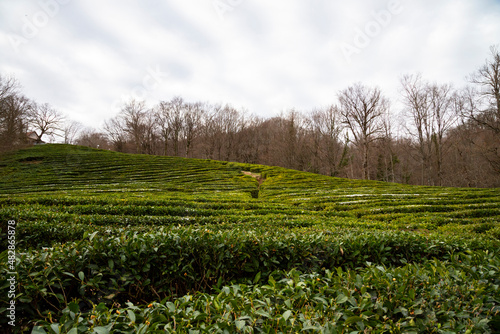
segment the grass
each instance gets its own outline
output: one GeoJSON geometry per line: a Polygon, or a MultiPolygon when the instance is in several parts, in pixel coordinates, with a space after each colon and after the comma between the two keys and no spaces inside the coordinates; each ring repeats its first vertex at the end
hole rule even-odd
{"type": "MultiPolygon", "coordinates": [[[[124,154],[69,145],[44,145],[4,154],[0,158],[0,210],[3,251],[7,248],[7,221],[16,220],[17,329],[38,333],[119,332],[177,332],[182,333],[215,332],[321,332],[325,333],[384,332],[493,332],[499,329],[499,303],[500,189],[485,189],[424,187],[369,181],[341,179],[274,167],[207,160],[124,154]]],[[[8,251],[1,253],[0,323],[6,323],[8,251]]]]}

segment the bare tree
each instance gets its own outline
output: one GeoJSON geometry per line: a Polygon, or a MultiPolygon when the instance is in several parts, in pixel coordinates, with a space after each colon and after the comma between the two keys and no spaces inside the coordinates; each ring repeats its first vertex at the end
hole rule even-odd
{"type": "Polygon", "coordinates": [[[427,84],[423,82],[420,74],[416,75],[406,75],[402,77],[401,82],[403,93],[403,101],[406,107],[406,117],[410,122],[410,126],[405,126],[407,131],[412,137],[417,139],[418,153],[419,151],[421,162],[421,184],[430,184],[431,171],[432,137],[432,127],[431,104],[427,84]]]}
{"type": "Polygon", "coordinates": [[[162,101],[155,107],[153,111],[157,121],[159,129],[160,135],[163,141],[163,155],[168,155],[168,143],[170,136],[170,128],[168,123],[169,111],[169,106],[168,102],[162,101]]]}
{"type": "Polygon", "coordinates": [[[205,113],[203,129],[201,131],[204,142],[205,157],[214,159],[225,160],[229,160],[234,156],[239,154],[233,150],[237,147],[235,141],[237,133],[243,130],[244,126],[244,120],[242,114],[236,109],[229,105],[216,104],[209,106],[209,111],[205,113]]]}
{"type": "Polygon", "coordinates": [[[31,110],[29,120],[30,126],[37,135],[39,141],[41,141],[43,136],[46,135],[51,136],[58,135],[63,131],[62,127],[64,120],[64,116],[59,112],[53,108],[47,103],[43,104],[36,104],[31,110]]]}
{"type": "Polygon", "coordinates": [[[172,142],[174,156],[179,156],[180,147],[180,143],[182,139],[184,127],[183,120],[183,116],[185,105],[184,100],[180,97],[175,97],[169,101],[162,101],[155,109],[164,142],[164,154],[167,155],[168,141],[172,142]]]}
{"type": "Polygon", "coordinates": [[[91,128],[86,128],[81,130],[78,137],[75,141],[76,144],[79,145],[95,148],[106,149],[110,149],[111,146],[105,134],[91,128]]]}
{"type": "Polygon", "coordinates": [[[491,133],[483,133],[474,140],[475,145],[480,147],[483,158],[487,160],[491,167],[496,171],[497,175],[500,174],[500,53],[497,47],[493,46],[490,48],[491,54],[491,58],[486,60],[486,63],[475,72],[468,77],[469,82],[475,85],[475,87],[466,89],[464,94],[466,101],[463,105],[462,113],[467,119],[476,124],[486,132],[491,133]],[[480,138],[489,138],[486,142],[480,138]]]}
{"type": "Polygon", "coordinates": [[[337,106],[333,105],[326,108],[313,110],[309,115],[308,122],[313,140],[313,154],[318,165],[323,166],[328,175],[337,176],[346,163],[347,153],[347,142],[343,143],[341,136],[344,130],[341,114],[337,106]]]}
{"type": "Polygon", "coordinates": [[[187,103],[185,107],[185,111],[183,116],[184,130],[185,139],[186,143],[186,147],[185,156],[189,157],[192,149],[193,143],[195,139],[198,135],[201,128],[204,111],[202,103],[198,102],[199,103],[187,103]]]}
{"type": "Polygon", "coordinates": [[[65,124],[63,128],[64,134],[64,143],[67,144],[73,144],[78,134],[81,130],[83,126],[82,124],[76,121],[70,121],[65,124]]]}
{"type": "Polygon", "coordinates": [[[388,110],[382,116],[383,134],[379,142],[379,149],[377,165],[377,179],[382,181],[391,182],[395,182],[396,175],[395,174],[395,165],[400,162],[396,153],[395,154],[394,143],[395,143],[393,129],[392,115],[391,115],[388,110]]]}
{"type": "Polygon", "coordinates": [[[298,160],[299,150],[299,142],[300,130],[303,120],[302,116],[296,109],[290,109],[287,113],[283,118],[283,129],[284,147],[285,159],[286,167],[293,168],[300,168],[298,160]]]}
{"type": "Polygon", "coordinates": [[[222,148],[222,141],[217,138],[222,132],[217,121],[217,117],[218,109],[223,106],[217,105],[207,105],[207,111],[204,116],[203,121],[203,125],[201,131],[201,135],[203,143],[203,158],[215,158],[215,153],[217,150],[217,146],[221,146],[218,149],[220,159],[220,152],[222,148]]]}
{"type": "Polygon", "coordinates": [[[182,138],[183,127],[183,110],[185,105],[183,99],[180,97],[175,97],[168,103],[169,109],[169,114],[168,112],[167,122],[170,129],[171,139],[173,146],[175,156],[180,156],[179,152],[180,150],[179,145],[182,138]]]}
{"type": "Polygon", "coordinates": [[[121,112],[119,116],[123,119],[124,128],[125,132],[129,135],[133,142],[136,149],[136,153],[143,153],[144,134],[145,134],[144,124],[144,120],[146,112],[146,106],[144,101],[136,101],[134,98],[127,103],[123,105],[121,112]]]}
{"type": "Polygon", "coordinates": [[[104,122],[104,130],[106,133],[115,150],[119,152],[124,152],[127,140],[126,130],[125,129],[126,127],[124,119],[118,115],[104,122]]]}
{"type": "Polygon", "coordinates": [[[321,162],[324,157],[323,146],[322,148],[323,140],[323,133],[322,129],[323,125],[323,114],[321,110],[316,109],[306,115],[305,122],[307,127],[308,133],[309,139],[310,137],[312,158],[311,161],[312,168],[314,172],[319,173],[321,169],[321,162]]]}
{"type": "MultiPolygon", "coordinates": [[[[494,113],[481,113],[483,102],[478,91],[472,87],[465,87],[456,97],[454,107],[456,111],[462,118],[462,125],[461,127],[463,136],[468,135],[467,139],[467,143],[473,146],[474,153],[492,167],[494,172],[497,173],[496,179],[500,173],[500,133],[495,130],[495,118],[491,117],[494,113]]],[[[480,165],[476,158],[475,164],[480,165]]]]}
{"type": "Polygon", "coordinates": [[[2,150],[9,150],[20,146],[27,142],[28,117],[33,105],[31,101],[25,97],[18,94],[11,94],[13,95],[4,96],[0,102],[0,145],[2,150]]]}
{"type": "Polygon", "coordinates": [[[420,155],[421,163],[421,184],[436,184],[441,185],[443,182],[443,158],[445,147],[445,137],[452,127],[457,125],[458,116],[454,104],[457,98],[457,94],[450,84],[432,84],[423,81],[421,75],[406,75],[402,77],[401,82],[403,93],[403,100],[405,104],[407,117],[410,121],[410,125],[406,127],[408,132],[417,142],[418,151],[420,155]],[[434,160],[435,166],[432,165],[434,160]]]}
{"type": "Polygon", "coordinates": [[[491,53],[491,59],[488,59],[485,64],[469,77],[470,82],[478,86],[477,95],[480,99],[474,104],[474,108],[469,108],[467,115],[470,119],[479,124],[488,128],[496,133],[496,135],[500,135],[500,53],[497,47],[492,46],[490,49],[491,53]]]}
{"type": "Polygon", "coordinates": [[[361,149],[362,153],[363,179],[370,179],[369,168],[369,152],[372,144],[383,132],[382,115],[389,109],[389,102],[386,98],[382,96],[380,89],[376,88],[369,88],[359,83],[344,90],[339,93],[340,111],[344,122],[352,133],[355,139],[355,145],[361,149]]]}
{"type": "Polygon", "coordinates": [[[235,150],[237,146],[235,142],[237,133],[243,130],[245,122],[244,121],[244,114],[235,108],[230,105],[226,105],[221,109],[219,109],[218,121],[222,128],[222,134],[221,138],[224,145],[225,154],[223,158],[229,161],[233,157],[240,155],[235,150]]]}
{"type": "Polygon", "coordinates": [[[431,104],[432,120],[432,138],[434,146],[437,168],[437,173],[438,185],[442,185],[443,181],[443,176],[442,172],[443,166],[443,157],[445,146],[445,135],[453,126],[457,125],[457,115],[453,107],[454,95],[451,85],[447,84],[437,85],[439,84],[434,84],[429,87],[429,92],[431,104]]]}
{"type": "Polygon", "coordinates": [[[266,142],[266,130],[263,126],[263,120],[255,115],[250,116],[245,118],[245,123],[241,130],[238,132],[237,137],[238,148],[236,150],[239,154],[236,160],[247,163],[258,163],[265,157],[261,155],[262,146],[267,146],[268,142],[266,142]]]}
{"type": "Polygon", "coordinates": [[[11,96],[18,95],[19,92],[18,92],[20,85],[17,80],[13,77],[2,76],[0,73],[0,103],[6,98],[11,96]]]}
{"type": "Polygon", "coordinates": [[[143,132],[142,137],[142,147],[143,153],[150,154],[157,154],[157,146],[159,135],[159,128],[156,116],[153,110],[147,110],[143,116],[142,125],[143,132]]]}

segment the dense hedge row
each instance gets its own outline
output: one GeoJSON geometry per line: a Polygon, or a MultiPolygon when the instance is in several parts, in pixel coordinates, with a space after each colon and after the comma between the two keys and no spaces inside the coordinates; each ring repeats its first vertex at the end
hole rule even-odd
{"type": "Polygon", "coordinates": [[[167,299],[138,306],[128,302],[110,307],[101,302],[90,310],[82,310],[77,303],[70,303],[60,319],[49,319],[38,324],[32,333],[68,333],[72,330],[76,333],[82,332],[109,333],[277,333],[368,333],[492,333],[500,331],[500,258],[484,252],[473,252],[468,254],[456,254],[447,262],[436,260],[394,268],[378,265],[371,265],[361,270],[327,270],[322,274],[301,274],[297,269],[284,274],[276,272],[264,280],[259,274],[250,283],[221,286],[215,292],[190,294],[171,300],[167,299]]]}
{"type": "MultiPolygon", "coordinates": [[[[300,217],[293,219],[281,216],[251,216],[245,217],[237,216],[205,217],[187,219],[183,217],[150,217],[128,216],[122,217],[97,215],[85,217],[73,217],[73,219],[21,223],[17,225],[17,247],[23,249],[49,247],[59,243],[64,243],[82,240],[85,235],[97,231],[102,235],[118,235],[126,231],[141,233],[156,231],[162,227],[177,228],[181,227],[190,228],[207,228],[214,232],[235,231],[244,231],[252,230],[260,234],[279,231],[284,234],[293,233],[311,233],[329,235],[336,235],[349,233],[361,233],[369,231],[374,234],[378,230],[411,232],[420,236],[428,236],[431,231],[413,232],[408,223],[400,229],[400,224],[381,223],[377,221],[361,225],[353,219],[340,219],[325,222],[321,219],[310,217],[300,217]]],[[[469,245],[474,243],[481,244],[494,244],[500,241],[500,228],[495,222],[465,225],[459,224],[450,224],[439,227],[433,234],[433,238],[447,241],[453,239],[469,245]]]]}
{"type": "Polygon", "coordinates": [[[208,291],[218,284],[249,279],[259,273],[264,278],[269,276],[273,271],[297,269],[308,274],[338,267],[351,268],[362,267],[369,263],[397,266],[410,262],[420,262],[424,259],[436,258],[445,259],[455,252],[472,249],[499,250],[500,243],[493,240],[471,240],[454,237],[449,238],[426,236],[403,232],[367,232],[358,231],[324,234],[313,229],[298,229],[293,233],[287,233],[283,230],[269,230],[265,232],[249,231],[242,228],[216,232],[206,228],[173,228],[160,232],[150,233],[122,232],[111,236],[102,231],[94,232],[83,241],[57,245],[50,249],[33,250],[21,255],[17,269],[19,283],[18,290],[21,295],[18,312],[27,316],[36,314],[36,310],[50,310],[56,313],[66,307],[68,302],[76,298],[84,300],[89,309],[93,304],[131,301],[135,303],[147,303],[154,295],[158,300],[190,291],[208,291]]]}

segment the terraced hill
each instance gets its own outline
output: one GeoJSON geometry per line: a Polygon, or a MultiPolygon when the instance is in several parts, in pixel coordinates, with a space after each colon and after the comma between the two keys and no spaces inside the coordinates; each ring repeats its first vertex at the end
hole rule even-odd
{"type": "MultiPolygon", "coordinates": [[[[467,189],[424,187],[334,178],[275,167],[215,161],[126,154],[67,145],[44,145],[2,155],[0,159],[0,211],[3,249],[7,248],[9,221],[15,221],[17,292],[17,328],[57,333],[95,331],[99,333],[118,331],[143,332],[157,330],[164,332],[289,332],[304,331],[330,333],[356,331],[389,332],[492,331],[498,322],[500,273],[498,251],[500,244],[500,189],[467,189]],[[477,288],[475,295],[467,291],[477,288]]],[[[4,324],[8,303],[7,282],[0,292],[0,323],[4,324]]],[[[3,283],[8,277],[9,252],[1,254],[4,266],[0,267],[3,283]]]]}

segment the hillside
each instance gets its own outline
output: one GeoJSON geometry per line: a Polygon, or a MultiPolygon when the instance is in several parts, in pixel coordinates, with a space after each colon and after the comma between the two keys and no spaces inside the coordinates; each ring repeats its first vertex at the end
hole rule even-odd
{"type": "MultiPolygon", "coordinates": [[[[137,216],[150,215],[157,217],[210,217],[231,215],[231,211],[239,217],[257,215],[286,215],[289,220],[296,216],[326,220],[341,218],[355,218],[354,224],[362,223],[385,229],[389,226],[416,229],[422,228],[432,230],[444,226],[459,225],[460,229],[487,229],[500,219],[500,189],[486,189],[423,187],[368,181],[342,179],[274,167],[205,160],[126,154],[67,145],[44,145],[4,155],[0,163],[0,198],[3,202],[48,205],[61,203],[66,205],[64,210],[54,210],[62,215],[72,213],[68,204],[80,205],[110,201],[114,208],[109,214],[120,215],[120,207],[134,205],[137,216]],[[181,213],[158,212],[158,205],[173,207],[181,213]],[[256,179],[244,174],[244,170],[264,176],[260,186],[256,179]]],[[[77,213],[81,218],[92,213],[81,210],[77,213]]]]}
{"type": "MultiPolygon", "coordinates": [[[[52,314],[66,331],[76,326],[70,312],[95,320],[90,328],[113,330],[132,322],[134,331],[164,328],[185,333],[205,327],[206,332],[266,332],[264,328],[295,332],[310,327],[311,331],[336,332],[330,327],[379,330],[404,327],[409,331],[431,330],[445,325],[451,330],[464,329],[485,330],[498,320],[499,304],[500,189],[467,189],[412,186],[371,181],[341,179],[274,167],[207,160],[126,154],[67,145],[43,145],[4,154],[0,158],[0,214],[2,225],[2,250],[6,249],[8,221],[15,220],[18,284],[18,322],[27,328],[33,327],[35,319],[49,333],[52,314]],[[251,299],[285,298],[275,306],[249,307],[251,299]],[[436,314],[435,308],[458,295],[463,304],[447,302],[445,314],[436,314]],[[227,306],[206,312],[201,309],[202,300],[227,306]],[[481,303],[464,291],[475,285],[481,290],[481,303]],[[321,282],[304,295],[298,294],[298,286],[309,286],[314,282],[321,282]],[[453,283],[461,292],[453,292],[442,284],[444,278],[453,283]],[[289,279],[297,285],[291,293],[285,291],[289,279]],[[430,281],[432,286],[418,285],[415,280],[430,281]],[[399,278],[406,282],[400,292],[399,278]],[[345,290],[332,289],[339,283],[345,290]],[[490,268],[478,274],[478,267],[490,268]],[[196,299],[185,297],[195,292],[196,299]]],[[[4,282],[8,274],[7,255],[4,251],[0,271],[4,282]]],[[[7,291],[1,291],[0,315],[5,319],[7,291]]]]}

